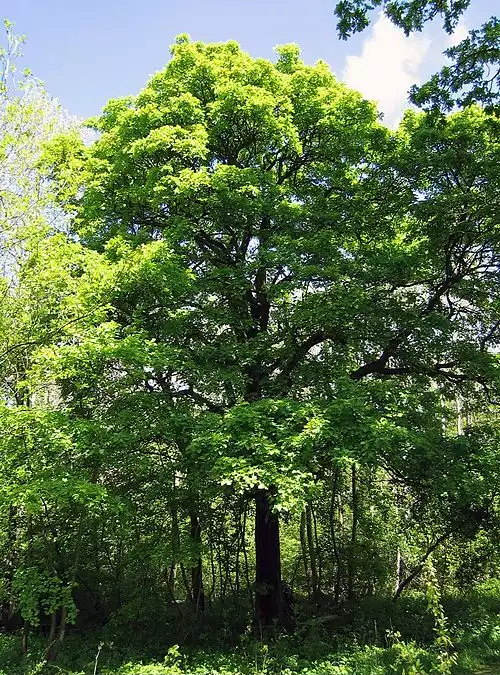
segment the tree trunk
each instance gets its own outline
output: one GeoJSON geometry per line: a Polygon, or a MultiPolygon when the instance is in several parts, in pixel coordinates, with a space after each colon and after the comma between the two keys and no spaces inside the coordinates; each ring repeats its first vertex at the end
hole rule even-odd
{"type": "Polygon", "coordinates": [[[277,622],[281,622],[284,607],[281,583],[281,568],[279,530],[279,523],[278,518],[271,510],[268,491],[260,490],[256,495],[255,545],[256,555],[256,584],[255,617],[258,622],[264,625],[268,625],[277,622]]]}
{"type": "Polygon", "coordinates": [[[316,512],[312,504],[311,505],[311,511],[313,524],[314,542],[314,547],[316,558],[317,565],[318,589],[318,595],[321,596],[322,594],[323,565],[322,556],[322,552],[319,543],[318,530],[316,512]]]}
{"type": "Polygon", "coordinates": [[[319,595],[319,580],[316,559],[316,549],[313,534],[312,512],[310,504],[306,504],[305,508],[306,530],[311,573],[312,591],[313,598],[316,599],[319,595]]]}
{"type": "MultiPolygon", "coordinates": [[[[278,515],[272,513],[269,501],[269,490],[258,490],[256,496],[255,533],[256,571],[255,596],[255,619],[261,626],[275,623],[282,623],[284,616],[284,603],[281,580],[281,565],[278,515]]],[[[245,331],[246,340],[252,340],[267,331],[269,321],[271,302],[267,295],[267,271],[265,267],[259,267],[255,273],[253,288],[248,288],[244,298],[253,323],[245,331]]],[[[267,369],[259,358],[244,367],[244,372],[247,378],[245,400],[249,403],[260,400],[263,395],[263,383],[267,369]]],[[[266,250],[270,217],[264,216],[255,235],[257,250],[266,250]]]]}
{"type": "Polygon", "coordinates": [[[193,512],[190,516],[190,529],[192,541],[196,547],[197,553],[196,563],[191,569],[192,599],[194,604],[199,611],[204,611],[205,605],[205,599],[203,587],[202,565],[201,552],[201,525],[197,513],[193,512]]]}
{"type": "Polygon", "coordinates": [[[8,544],[7,549],[5,576],[6,580],[6,586],[7,606],[4,618],[8,622],[11,620],[14,613],[15,602],[12,590],[12,585],[16,563],[15,559],[16,551],[17,511],[16,507],[12,504],[9,505],[7,532],[7,540],[8,544]]]}
{"type": "Polygon", "coordinates": [[[418,566],[405,578],[401,581],[393,596],[393,600],[396,601],[403,591],[413,580],[417,578],[424,568],[426,561],[436,548],[442,543],[451,535],[451,531],[447,531],[436,540],[432,545],[428,547],[425,553],[422,557],[418,566]]]}
{"type": "Polygon", "coordinates": [[[54,661],[64,641],[66,629],[67,617],[67,613],[68,611],[66,607],[63,607],[61,611],[61,617],[58,636],[56,640],[54,654],[54,661]]]}
{"type": "Polygon", "coordinates": [[[354,600],[354,586],[356,566],[356,545],[358,517],[358,503],[357,480],[356,464],[353,462],[351,476],[352,482],[351,486],[352,494],[352,519],[351,542],[348,571],[348,600],[354,600]]]}
{"type": "Polygon", "coordinates": [[[303,561],[305,578],[309,597],[312,595],[312,591],[310,582],[309,567],[307,546],[306,537],[306,518],[305,507],[304,507],[301,514],[300,529],[300,538],[302,559],[303,561]]]}
{"type": "Polygon", "coordinates": [[[329,520],[330,532],[336,565],[336,575],[334,592],[335,594],[335,604],[338,606],[340,597],[341,571],[341,561],[337,542],[335,518],[335,503],[337,498],[338,486],[340,471],[338,465],[335,469],[330,505],[329,520]]]}
{"type": "Polygon", "coordinates": [[[28,652],[28,638],[30,630],[30,622],[26,620],[25,619],[23,626],[21,637],[21,644],[22,652],[25,656],[28,652]]]}
{"type": "Polygon", "coordinates": [[[247,514],[248,506],[249,505],[245,504],[243,515],[243,522],[241,526],[242,547],[244,559],[245,567],[245,578],[247,589],[249,596],[251,606],[253,613],[255,610],[254,603],[254,599],[252,591],[252,586],[250,581],[250,577],[248,559],[247,549],[246,544],[246,534],[247,514]]]}
{"type": "MultiPolygon", "coordinates": [[[[180,537],[178,520],[177,505],[175,502],[171,507],[170,511],[171,519],[170,539],[171,543],[172,557],[169,570],[168,583],[172,591],[173,598],[176,599],[176,585],[177,567],[180,551],[180,537]]],[[[174,490],[176,486],[174,476],[174,490]]]]}
{"type": "MultiPolygon", "coordinates": [[[[21,637],[21,644],[22,652],[25,656],[28,652],[28,640],[30,629],[30,622],[25,619],[24,622],[21,637]]],[[[29,514],[27,524],[27,561],[29,565],[31,563],[32,531],[32,518],[29,514]]]]}
{"type": "Polygon", "coordinates": [[[399,587],[402,579],[402,561],[401,554],[399,546],[398,546],[397,550],[396,561],[396,574],[395,587],[394,592],[397,593],[399,587]]]}
{"type": "Polygon", "coordinates": [[[57,608],[51,613],[51,624],[46,653],[48,654],[52,648],[56,638],[57,626],[57,608]]]}
{"type": "MultiPolygon", "coordinates": [[[[68,607],[64,605],[61,609],[61,615],[58,635],[51,643],[46,653],[46,658],[47,662],[51,662],[55,661],[58,653],[65,639],[66,627],[68,616],[68,607]]],[[[81,513],[78,528],[75,555],[72,572],[69,582],[70,593],[73,587],[74,587],[78,573],[80,560],[83,536],[84,518],[81,513]]]]}

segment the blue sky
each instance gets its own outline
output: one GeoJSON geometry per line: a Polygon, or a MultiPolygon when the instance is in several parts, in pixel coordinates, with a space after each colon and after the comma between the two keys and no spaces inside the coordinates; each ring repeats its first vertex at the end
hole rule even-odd
{"type": "MultiPolygon", "coordinates": [[[[162,67],[169,59],[169,46],[177,34],[187,32],[196,40],[212,41],[237,40],[252,56],[273,58],[273,46],[295,41],[302,47],[304,60],[310,64],[322,57],[339,77],[371,99],[377,98],[389,124],[400,116],[409,84],[422,79],[443,64],[441,53],[450,39],[436,26],[429,26],[422,34],[406,39],[388,22],[380,19],[363,33],[345,42],[337,39],[333,11],[335,0],[1,0],[1,14],[15,23],[15,31],[27,35],[24,61],[45,83],[48,90],[72,114],[85,117],[97,114],[109,98],[136,93],[145,83],[149,75],[162,67]]],[[[472,0],[473,7],[458,28],[457,39],[494,12],[498,0],[472,0]]]]}

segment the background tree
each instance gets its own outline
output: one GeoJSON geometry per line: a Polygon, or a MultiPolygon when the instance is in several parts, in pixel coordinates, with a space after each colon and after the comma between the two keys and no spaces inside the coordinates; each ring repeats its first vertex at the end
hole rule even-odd
{"type": "MultiPolygon", "coordinates": [[[[38,169],[44,144],[56,135],[78,126],[45,91],[42,84],[27,69],[20,77],[15,68],[24,38],[14,35],[11,22],[5,20],[5,46],[0,51],[0,262],[2,270],[0,309],[0,408],[2,419],[1,457],[4,468],[0,514],[6,537],[2,542],[6,563],[3,574],[2,620],[8,623],[14,620],[17,608],[21,606],[24,622],[23,648],[26,652],[29,626],[39,623],[38,608],[42,606],[54,616],[59,611],[74,616],[74,605],[71,599],[71,573],[65,579],[53,552],[60,544],[55,532],[59,503],[74,508],[71,491],[81,489],[69,481],[66,475],[48,467],[58,453],[61,461],[68,442],[65,416],[43,408],[54,395],[54,391],[34,392],[27,382],[34,348],[55,339],[58,330],[57,322],[64,322],[62,314],[55,312],[61,297],[53,286],[48,290],[54,279],[54,260],[41,271],[35,288],[29,268],[51,233],[64,228],[67,219],[56,204],[47,178],[38,169]]],[[[60,639],[64,637],[65,619],[61,621],[60,639]]],[[[56,645],[55,623],[51,640],[56,645]]]]}

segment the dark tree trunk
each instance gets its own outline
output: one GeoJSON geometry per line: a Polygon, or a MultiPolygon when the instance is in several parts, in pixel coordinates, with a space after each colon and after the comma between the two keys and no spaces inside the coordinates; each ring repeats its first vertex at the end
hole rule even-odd
{"type": "Polygon", "coordinates": [[[281,580],[280,542],[279,537],[279,523],[277,515],[272,513],[269,501],[269,491],[261,490],[257,493],[256,502],[255,538],[256,562],[256,583],[255,616],[256,620],[265,626],[282,620],[284,607],[281,580]]]}
{"type": "Polygon", "coordinates": [[[342,572],[341,561],[337,541],[335,517],[335,505],[338,489],[338,484],[340,473],[338,466],[335,468],[334,479],[331,497],[329,518],[330,532],[332,543],[336,566],[336,575],[334,592],[335,594],[335,604],[339,605],[340,594],[341,576],[342,572]]]}
{"type": "Polygon", "coordinates": [[[312,593],[310,582],[309,567],[307,546],[306,537],[306,519],[305,508],[303,508],[301,513],[300,530],[299,529],[300,535],[301,551],[304,568],[305,579],[307,584],[308,596],[310,597],[312,593]]]}
{"type": "Polygon", "coordinates": [[[17,508],[11,503],[9,507],[7,530],[7,539],[8,543],[5,569],[6,587],[6,593],[7,601],[6,605],[2,610],[2,623],[9,623],[12,619],[14,615],[14,611],[15,603],[13,599],[12,585],[16,563],[15,559],[17,522],[17,508]]]}
{"type": "Polygon", "coordinates": [[[356,561],[357,533],[359,501],[358,497],[356,464],[353,462],[351,473],[352,510],[351,550],[350,551],[348,571],[348,590],[347,594],[349,600],[353,600],[355,593],[354,589],[356,569],[356,561]]]}
{"type": "Polygon", "coordinates": [[[205,607],[205,599],[203,587],[201,548],[201,526],[197,513],[191,513],[190,518],[190,527],[191,537],[198,550],[198,556],[195,564],[191,569],[192,598],[194,603],[198,610],[203,611],[205,607]]]}
{"type": "Polygon", "coordinates": [[[51,624],[49,636],[48,641],[47,653],[50,651],[56,638],[57,628],[57,610],[54,610],[51,615],[51,624]]]}
{"type": "Polygon", "coordinates": [[[310,505],[306,504],[304,509],[306,524],[306,528],[307,540],[310,564],[312,588],[312,595],[315,600],[318,597],[320,593],[318,571],[316,558],[317,554],[313,534],[312,510],[310,505]]]}
{"type": "Polygon", "coordinates": [[[29,622],[25,620],[24,623],[21,635],[21,644],[22,652],[25,656],[28,652],[28,640],[30,629],[30,624],[29,622]]]}
{"type": "Polygon", "coordinates": [[[61,611],[61,619],[59,628],[59,632],[58,636],[50,642],[46,652],[46,662],[54,662],[61,647],[64,641],[66,629],[67,617],[67,608],[63,607],[61,611]]]}
{"type": "MultiPolygon", "coordinates": [[[[255,603],[255,619],[261,626],[276,623],[283,623],[284,613],[284,601],[281,580],[281,561],[278,516],[272,512],[269,501],[269,490],[258,490],[256,495],[255,532],[256,572],[255,603]]],[[[246,339],[250,340],[267,331],[271,305],[266,293],[267,272],[265,267],[260,267],[255,274],[253,289],[249,289],[246,295],[247,304],[252,320],[252,325],[246,332],[246,339]]],[[[261,360],[257,359],[245,367],[245,373],[247,377],[245,400],[251,402],[261,399],[263,395],[263,384],[266,379],[266,369],[261,360]]],[[[263,217],[257,236],[259,242],[258,246],[266,246],[267,232],[270,222],[268,217],[263,217]]]]}
{"type": "Polygon", "coordinates": [[[250,581],[250,574],[249,569],[247,549],[246,538],[246,533],[247,515],[248,505],[246,504],[244,508],[243,517],[243,521],[241,525],[242,548],[243,552],[245,566],[244,570],[245,574],[245,578],[247,589],[249,595],[250,603],[252,607],[252,612],[256,612],[255,611],[254,599],[252,591],[252,585],[250,581]]]}

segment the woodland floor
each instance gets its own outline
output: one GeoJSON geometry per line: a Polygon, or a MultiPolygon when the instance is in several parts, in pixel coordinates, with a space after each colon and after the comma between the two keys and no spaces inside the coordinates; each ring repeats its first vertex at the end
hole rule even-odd
{"type": "Polygon", "coordinates": [[[19,634],[0,633],[0,675],[189,675],[271,675],[280,673],[287,675],[437,675],[449,672],[453,675],[500,675],[500,585],[490,583],[489,587],[471,594],[444,598],[443,604],[455,659],[439,670],[439,650],[435,642],[434,624],[426,609],[425,598],[417,594],[402,597],[396,604],[387,599],[371,598],[333,614],[331,607],[319,607],[304,600],[297,602],[297,627],[294,634],[273,634],[264,640],[256,638],[250,629],[249,615],[237,598],[223,614],[220,607],[213,607],[196,623],[187,614],[183,623],[177,615],[146,613],[141,617],[124,614],[113,618],[104,625],[70,627],[55,664],[45,664],[43,655],[48,639],[42,634],[31,636],[30,649],[27,658],[21,655],[19,634]]]}

